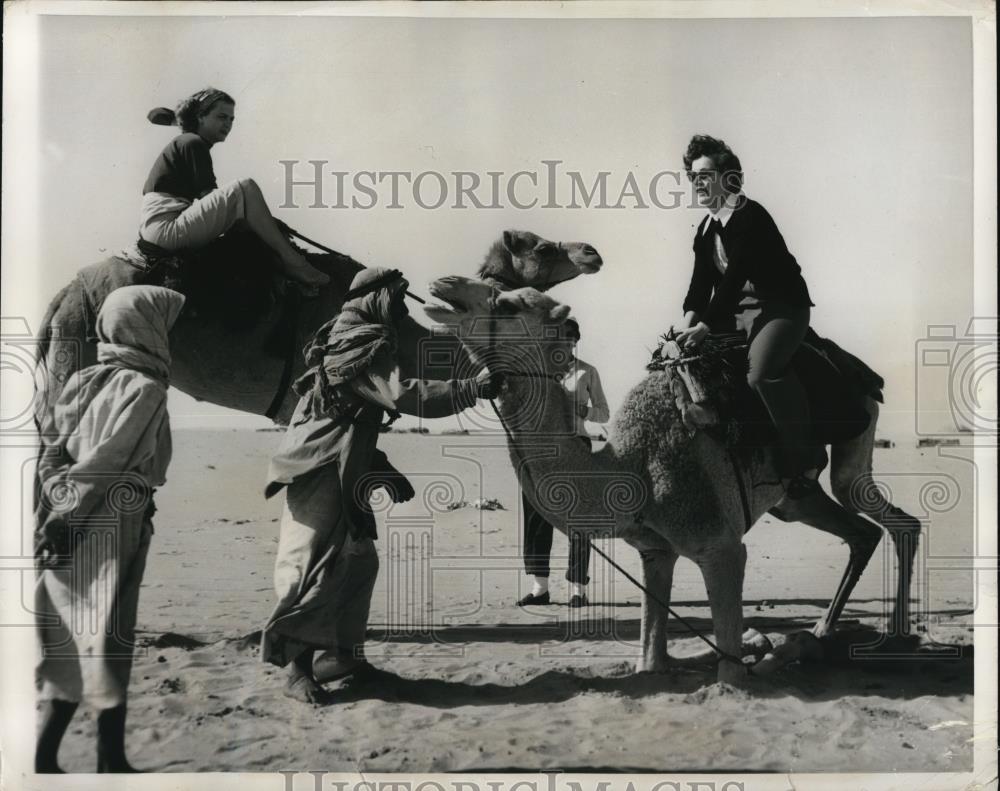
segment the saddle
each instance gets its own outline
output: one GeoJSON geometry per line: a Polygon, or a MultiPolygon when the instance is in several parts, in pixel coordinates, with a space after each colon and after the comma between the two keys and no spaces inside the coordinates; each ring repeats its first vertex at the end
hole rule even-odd
{"type": "MultiPolygon", "coordinates": [[[[745,337],[741,332],[709,335],[697,355],[686,356],[672,336],[663,336],[646,369],[653,371],[670,371],[674,375],[670,387],[688,430],[707,430],[735,449],[761,448],[776,440],[774,425],[761,399],[746,383],[747,362],[745,337]]],[[[868,397],[882,403],[884,379],[862,361],[830,340],[821,337],[810,328],[805,339],[792,359],[791,367],[804,386],[812,419],[812,440],[818,447],[854,439],[868,429],[871,417],[863,402],[868,397]]]]}
{"type": "Polygon", "coordinates": [[[127,259],[142,271],[140,279],[151,284],[175,288],[187,297],[187,304],[192,312],[217,318],[235,330],[251,326],[269,311],[275,302],[283,296],[282,280],[276,273],[271,250],[252,232],[237,226],[204,247],[180,252],[167,251],[140,238],[136,244],[138,256],[127,259]]]}
{"type": "Polygon", "coordinates": [[[219,322],[229,329],[240,330],[249,329],[267,317],[276,303],[282,304],[282,315],[266,348],[277,356],[284,356],[295,333],[295,314],[301,297],[296,289],[286,288],[284,281],[275,271],[270,250],[248,229],[234,228],[203,248],[180,252],[170,252],[142,240],[132,248],[102,262],[82,268],[77,275],[85,295],[87,340],[96,341],[96,317],[105,296],[116,288],[132,285],[157,285],[177,291],[186,297],[184,316],[219,322]]]}

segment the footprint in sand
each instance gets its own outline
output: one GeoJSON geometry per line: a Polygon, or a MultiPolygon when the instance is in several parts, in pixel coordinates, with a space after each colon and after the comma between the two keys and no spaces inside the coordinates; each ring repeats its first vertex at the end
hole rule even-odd
{"type": "Polygon", "coordinates": [[[157,684],[155,691],[161,694],[170,694],[185,692],[186,686],[180,678],[164,678],[157,684]]]}

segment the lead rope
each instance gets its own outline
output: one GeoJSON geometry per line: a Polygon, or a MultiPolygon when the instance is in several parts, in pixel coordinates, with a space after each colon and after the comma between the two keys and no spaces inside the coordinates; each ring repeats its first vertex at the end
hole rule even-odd
{"type": "MultiPolygon", "coordinates": [[[[603,558],[615,569],[631,582],[641,591],[662,607],[683,626],[695,636],[705,643],[724,660],[743,665],[742,658],[729,654],[718,647],[715,643],[700,632],[655,594],[624,569],[610,557],[588,539],[588,546],[603,558]]],[[[489,398],[489,402],[498,418],[525,476],[531,480],[531,475],[515,441],[502,416],[493,398],[489,398]]],[[[741,493],[743,492],[741,480],[741,493]]]]}
{"type": "MultiPolygon", "coordinates": [[[[719,656],[720,660],[729,661],[744,666],[742,659],[724,651],[711,640],[699,631],[661,599],[626,571],[610,557],[596,546],[588,539],[588,546],[646,595],[662,607],[692,634],[704,642],[719,656]]],[[[498,408],[493,397],[488,400],[504,431],[518,462],[519,467],[530,481],[532,477],[514,438],[498,408]]],[[[489,326],[488,352],[492,351],[495,338],[495,318],[491,310],[489,326]]],[[[744,512],[749,524],[749,509],[746,502],[742,479],[737,472],[741,495],[744,499],[744,512]]]]}

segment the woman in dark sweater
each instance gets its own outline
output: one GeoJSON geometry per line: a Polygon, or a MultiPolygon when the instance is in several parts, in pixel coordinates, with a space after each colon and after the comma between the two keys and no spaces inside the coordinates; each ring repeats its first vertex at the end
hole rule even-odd
{"type": "Polygon", "coordinates": [[[156,124],[180,126],[183,131],[165,147],[154,163],[144,186],[140,230],[140,238],[170,251],[202,247],[220,236],[238,221],[243,220],[277,255],[281,271],[288,277],[309,287],[314,287],[328,283],[328,277],[314,268],[289,243],[278,227],[256,182],[247,177],[218,188],[209,149],[227,138],[235,118],[235,103],[231,96],[217,89],[207,88],[183,100],[174,112],[160,107],[149,113],[149,119],[156,124]]]}
{"type": "Polygon", "coordinates": [[[698,202],[710,212],[699,225],[694,240],[695,266],[683,307],[685,314],[679,341],[684,348],[696,349],[709,333],[735,329],[740,314],[739,326],[748,330],[749,345],[747,382],[760,396],[777,428],[779,443],[778,466],[785,480],[787,495],[795,499],[809,494],[817,487],[814,479],[815,451],[810,439],[810,418],[806,394],[790,363],[809,326],[811,299],[800,268],[766,209],[742,193],[743,176],[739,159],[723,141],[700,135],[693,136],[683,160],[698,202]]]}

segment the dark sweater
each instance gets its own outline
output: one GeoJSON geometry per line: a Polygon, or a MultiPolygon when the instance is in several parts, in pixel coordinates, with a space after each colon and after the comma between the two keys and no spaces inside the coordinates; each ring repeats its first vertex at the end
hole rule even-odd
{"type": "Polygon", "coordinates": [[[183,133],[174,138],[163,150],[154,163],[143,189],[143,193],[158,192],[185,198],[193,201],[217,187],[208,143],[196,133],[183,133]]]}
{"type": "Polygon", "coordinates": [[[762,301],[775,300],[792,307],[808,307],[813,305],[796,259],[788,250],[776,224],[764,207],[752,200],[744,198],[720,233],[728,262],[725,273],[720,272],[714,261],[714,233],[702,233],[703,223],[698,226],[693,245],[695,256],[694,270],[683,306],[684,311],[695,311],[712,330],[723,330],[731,327],[746,282],[750,281],[762,301]]]}

